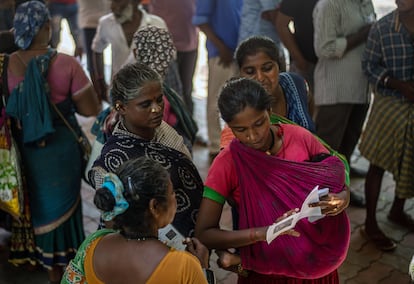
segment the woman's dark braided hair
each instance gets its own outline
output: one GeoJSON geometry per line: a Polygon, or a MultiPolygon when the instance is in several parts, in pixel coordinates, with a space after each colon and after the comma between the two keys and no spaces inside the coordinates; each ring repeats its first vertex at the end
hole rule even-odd
{"type": "MultiPolygon", "coordinates": [[[[116,174],[122,182],[124,189],[123,193],[124,197],[129,204],[129,208],[123,213],[117,216],[113,219],[114,225],[114,229],[119,229],[123,234],[128,227],[128,231],[138,236],[147,235],[153,225],[153,221],[149,212],[149,203],[153,198],[162,206],[167,206],[167,192],[170,179],[169,174],[166,169],[152,159],[144,157],[138,158],[127,161],[120,166],[116,172],[116,174]]],[[[97,208],[105,212],[114,210],[115,200],[113,195],[107,188],[103,187],[95,192],[94,203],[97,208]]]]}

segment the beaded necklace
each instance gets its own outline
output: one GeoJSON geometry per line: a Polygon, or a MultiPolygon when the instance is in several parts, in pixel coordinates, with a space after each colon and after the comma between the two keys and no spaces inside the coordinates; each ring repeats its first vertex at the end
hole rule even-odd
{"type": "Polygon", "coordinates": [[[149,235],[147,236],[138,236],[128,235],[124,232],[120,232],[121,235],[128,241],[134,240],[137,241],[155,240],[159,240],[158,237],[149,235]]]}

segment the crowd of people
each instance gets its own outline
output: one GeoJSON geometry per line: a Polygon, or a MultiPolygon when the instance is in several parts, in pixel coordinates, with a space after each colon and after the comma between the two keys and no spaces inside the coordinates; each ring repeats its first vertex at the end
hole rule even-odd
{"type": "Polygon", "coordinates": [[[372,0],[320,0],[302,4],[294,0],[182,0],[174,2],[170,0],[90,0],[1,1],[0,49],[2,113],[11,119],[11,132],[21,156],[23,205],[20,217],[0,216],[10,220],[9,261],[17,266],[29,264],[47,270],[49,283],[214,283],[214,274],[209,268],[209,257],[215,250],[220,267],[238,274],[238,283],[340,283],[338,270],[348,253],[351,229],[345,209],[349,206],[366,207],[366,219],[360,234],[382,251],[392,251],[398,246],[378,225],[376,212],[384,171],[391,172],[396,183],[395,197],[388,218],[393,223],[414,231],[414,218],[404,212],[405,201],[413,197],[414,147],[414,0],[396,0],[397,9],[377,20],[372,0]],[[204,182],[193,162],[193,145],[200,141],[194,115],[192,80],[197,59],[199,31],[205,34],[208,58],[207,141],[210,165],[204,182]],[[307,205],[320,211],[318,221],[301,220],[270,243],[269,227],[297,213],[310,192],[317,186],[330,191],[307,205]],[[89,171],[84,175],[83,149],[79,142],[83,134],[75,114],[97,118],[93,130],[102,146],[89,171]],[[82,178],[95,189],[94,203],[101,213],[101,225],[88,237],[84,232],[80,191],[82,178]],[[67,20],[75,45],[73,56],[57,52],[62,17],[67,20]],[[357,173],[349,163],[356,146],[370,163],[368,173],[357,173]],[[365,199],[350,189],[350,179],[357,174],[365,176],[365,199]],[[233,230],[226,230],[219,226],[226,201],[232,208],[233,230]],[[109,45],[112,50],[110,73],[105,71],[103,52],[109,45]],[[82,56],[88,57],[86,71],[78,62],[82,56]],[[168,227],[171,231],[164,236],[162,229],[168,227]]]}

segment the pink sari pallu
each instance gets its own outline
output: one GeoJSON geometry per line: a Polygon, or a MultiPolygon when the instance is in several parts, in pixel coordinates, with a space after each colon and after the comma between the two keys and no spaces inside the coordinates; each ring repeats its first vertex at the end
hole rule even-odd
{"type": "MultiPolygon", "coordinates": [[[[335,193],[343,190],[345,176],[344,165],[338,158],[331,156],[320,162],[294,162],[274,157],[247,147],[236,141],[231,144],[231,151],[239,176],[241,195],[239,210],[240,217],[239,222],[240,229],[267,226],[271,225],[279,217],[289,210],[300,207],[308,194],[317,184],[321,188],[328,187],[330,191],[335,193]]],[[[350,239],[350,229],[349,220],[345,212],[336,216],[325,217],[315,223],[311,223],[305,218],[299,221],[294,229],[300,233],[299,237],[284,235],[278,236],[269,246],[266,241],[240,248],[243,268],[262,274],[277,275],[306,279],[314,279],[322,277],[330,273],[339,267],[346,257],[350,239]]]]}

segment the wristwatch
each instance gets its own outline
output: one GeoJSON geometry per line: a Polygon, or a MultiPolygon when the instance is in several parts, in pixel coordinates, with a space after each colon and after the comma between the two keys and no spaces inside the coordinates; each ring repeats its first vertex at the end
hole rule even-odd
{"type": "Polygon", "coordinates": [[[213,271],[207,268],[203,268],[203,271],[208,283],[211,284],[216,284],[216,281],[215,276],[213,271]]]}

